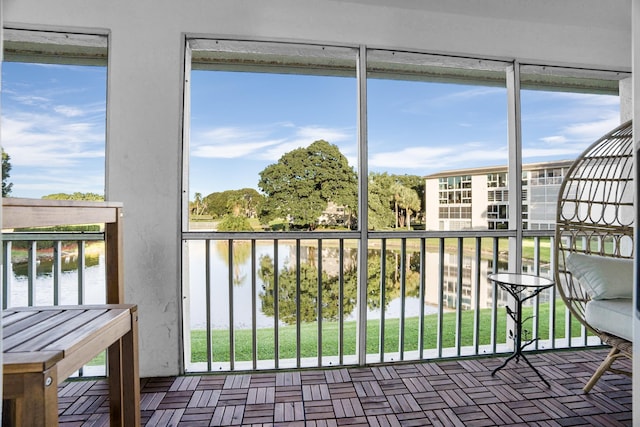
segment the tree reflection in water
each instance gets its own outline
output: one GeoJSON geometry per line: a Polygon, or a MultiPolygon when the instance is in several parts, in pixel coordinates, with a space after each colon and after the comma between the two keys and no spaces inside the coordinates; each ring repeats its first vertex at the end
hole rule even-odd
{"type": "MultiPolygon", "coordinates": [[[[321,315],[323,320],[336,321],[341,317],[345,318],[352,314],[357,304],[357,263],[353,262],[351,267],[343,267],[343,312],[340,314],[340,278],[337,273],[332,275],[323,270],[321,284],[321,315]]],[[[299,318],[301,322],[313,322],[318,320],[318,269],[314,262],[300,262],[300,311],[299,318]]],[[[278,308],[279,320],[291,326],[298,320],[296,302],[297,270],[295,265],[286,265],[278,269],[278,308]]],[[[263,284],[260,294],[261,310],[267,316],[274,316],[274,282],[275,272],[273,258],[267,254],[260,257],[258,275],[263,284]]],[[[384,305],[385,310],[391,301],[401,296],[402,265],[399,252],[388,250],[386,254],[384,305]]],[[[369,250],[368,265],[367,305],[370,310],[381,309],[381,250],[369,250]]],[[[417,297],[419,293],[419,271],[420,265],[419,252],[411,252],[405,268],[405,297],[417,297]]]]}
{"type": "MultiPolygon", "coordinates": [[[[246,271],[243,267],[247,262],[251,254],[251,245],[249,241],[233,241],[232,247],[233,267],[233,284],[237,286],[242,285],[246,277],[246,271]]],[[[216,242],[218,257],[228,265],[230,264],[229,249],[229,241],[225,240],[216,242]]]]}

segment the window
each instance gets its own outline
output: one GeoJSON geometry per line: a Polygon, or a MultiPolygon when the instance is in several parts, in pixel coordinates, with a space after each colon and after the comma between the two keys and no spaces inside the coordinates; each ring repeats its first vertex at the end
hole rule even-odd
{"type": "MultiPolygon", "coordinates": [[[[540,154],[525,132],[523,157],[532,161],[522,168],[522,189],[509,189],[506,71],[517,67],[509,63],[375,49],[279,43],[192,39],[187,41],[188,113],[185,168],[186,218],[184,229],[186,271],[184,284],[189,325],[185,321],[185,340],[197,340],[207,328],[221,330],[206,351],[227,346],[232,353],[237,330],[272,328],[273,351],[259,361],[278,369],[279,349],[290,348],[278,326],[315,322],[317,348],[326,321],[356,318],[352,305],[339,313],[323,313],[325,305],[292,300],[307,284],[319,301],[324,289],[341,289],[351,302],[367,293],[367,311],[383,320],[389,294],[384,289],[404,290],[400,299],[419,298],[419,279],[423,276],[428,284],[440,283],[440,252],[429,242],[422,255],[418,238],[391,237],[390,230],[417,230],[433,231],[514,229],[517,221],[509,223],[509,190],[522,197],[522,229],[551,230],[549,202],[566,166],[562,159],[544,160],[548,146],[540,154]],[[331,157],[350,174],[349,185],[336,186],[324,193],[324,183],[308,179],[320,170],[337,170],[319,165],[331,157]],[[354,227],[355,207],[366,206],[368,222],[354,227]],[[331,197],[345,188],[354,188],[351,199],[331,197]],[[325,273],[335,286],[319,287],[325,273]],[[302,234],[320,228],[341,232],[302,234]],[[326,142],[321,149],[311,145],[321,140],[326,142]],[[245,309],[248,300],[252,300],[252,312],[245,309]],[[315,185],[291,187],[304,181],[315,185]],[[263,233],[267,230],[288,233],[263,233]]],[[[465,287],[475,271],[488,271],[491,260],[483,258],[475,267],[458,265],[458,256],[469,249],[465,241],[458,252],[447,242],[444,256],[453,262],[444,281],[450,306],[472,307],[473,286],[465,287]],[[458,294],[458,273],[464,278],[462,295],[458,294]]],[[[548,75],[533,80],[525,66],[522,84],[550,90],[548,75]]],[[[416,304],[439,303],[431,288],[416,304]]],[[[286,358],[304,366],[306,356],[289,354],[286,358]]],[[[232,354],[228,363],[249,361],[232,354]]],[[[366,348],[378,334],[368,333],[366,348]]],[[[257,334],[246,341],[256,346],[257,334]]],[[[186,361],[203,363],[187,354],[186,361]]],[[[508,233],[511,244],[518,233],[508,233]]],[[[532,108],[532,116],[545,110],[532,108]]],[[[563,151],[550,149],[550,157],[563,151]]]]}
{"type": "MultiPolygon", "coordinates": [[[[418,188],[424,188],[425,195],[420,197],[425,224],[419,224],[427,230],[439,230],[441,225],[439,214],[441,205],[471,204],[473,190],[471,175],[466,172],[469,168],[486,167],[506,163],[507,156],[506,101],[506,64],[495,61],[482,61],[433,55],[370,49],[367,53],[367,66],[368,168],[370,173],[396,177],[405,175],[426,176],[426,187],[423,179],[418,188]]],[[[477,206],[478,213],[469,217],[474,219],[464,227],[486,228],[486,221],[481,218],[480,210],[484,211],[487,206],[477,206]]],[[[380,229],[371,222],[378,218],[369,214],[369,228],[380,229]]],[[[396,221],[389,217],[386,228],[394,228],[396,221]]]]}
{"type": "Polygon", "coordinates": [[[9,157],[11,196],[37,198],[53,195],[59,198],[76,194],[76,198],[84,196],[93,199],[104,196],[105,183],[107,36],[35,31],[4,29],[4,61],[2,69],[2,145],[9,157]]]}
{"type": "Polygon", "coordinates": [[[529,208],[527,220],[531,229],[554,229],[556,199],[564,173],[580,153],[600,137],[620,124],[620,103],[618,95],[618,81],[626,76],[619,73],[599,72],[561,68],[522,65],[521,69],[522,153],[523,169],[533,168],[529,173],[529,208]]]}
{"type": "Polygon", "coordinates": [[[355,49],[288,44],[240,42],[217,40],[191,40],[192,54],[192,68],[190,82],[190,125],[188,190],[190,210],[189,229],[238,230],[250,231],[312,229],[328,221],[334,225],[343,224],[348,228],[355,227],[357,219],[357,89],[355,77],[355,49]],[[322,185],[323,192],[314,192],[313,187],[322,185]],[[304,196],[305,204],[297,203],[304,196]]]}

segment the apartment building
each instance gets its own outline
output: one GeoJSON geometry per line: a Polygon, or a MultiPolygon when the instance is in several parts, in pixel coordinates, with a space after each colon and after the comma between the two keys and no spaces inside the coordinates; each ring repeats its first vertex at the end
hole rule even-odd
{"type": "MultiPolygon", "coordinates": [[[[502,229],[509,229],[509,195],[507,165],[501,166],[473,168],[445,171],[425,176],[425,190],[426,204],[425,221],[427,230],[502,229]]],[[[554,228],[557,196],[563,177],[574,160],[522,164],[522,211],[523,229],[536,230],[550,230],[554,228]]]]}

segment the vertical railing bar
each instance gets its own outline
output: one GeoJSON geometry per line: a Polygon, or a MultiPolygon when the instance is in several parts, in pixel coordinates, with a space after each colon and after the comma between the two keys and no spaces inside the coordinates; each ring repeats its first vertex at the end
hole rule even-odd
{"type": "Polygon", "coordinates": [[[439,268],[438,289],[438,304],[437,325],[436,348],[438,357],[441,358],[443,349],[443,314],[444,284],[445,250],[445,243],[444,238],[440,237],[439,240],[439,263],[438,270],[439,268]]]}
{"type": "Polygon", "coordinates": [[[300,239],[296,239],[296,365],[299,369],[301,366],[301,314],[301,300],[300,302],[301,294],[301,243],[300,239]]]}
{"type": "Polygon", "coordinates": [[[34,306],[35,292],[35,282],[37,271],[37,241],[29,241],[28,264],[28,285],[27,306],[34,306]]]}
{"type": "Polygon", "coordinates": [[[405,328],[406,296],[406,238],[401,238],[400,261],[400,296],[401,300],[399,326],[399,356],[401,361],[404,361],[405,334],[405,328]]]}
{"type": "Polygon", "coordinates": [[[253,369],[256,370],[258,357],[257,348],[258,345],[257,340],[257,303],[256,292],[257,288],[256,265],[256,240],[252,238],[251,243],[251,290],[252,312],[252,357],[253,369]]]}
{"type": "Polygon", "coordinates": [[[205,242],[205,290],[206,298],[205,305],[207,347],[207,370],[212,371],[213,350],[212,339],[211,308],[211,275],[212,271],[211,260],[211,240],[207,239],[205,242]]]}
{"type": "MultiPolygon", "coordinates": [[[[540,300],[539,295],[536,295],[533,302],[534,303],[533,312],[532,339],[538,337],[539,331],[539,312],[540,300]]],[[[534,275],[539,276],[540,274],[540,239],[538,236],[534,236],[534,275]]],[[[534,349],[539,350],[539,340],[534,340],[534,349]]]]}
{"type": "MultiPolygon", "coordinates": [[[[564,329],[564,333],[565,339],[569,348],[573,347],[571,327],[570,323],[571,319],[571,314],[569,308],[569,306],[565,304],[564,315],[564,322],[565,320],[564,329]]],[[[571,238],[570,247],[573,247],[573,245],[578,245],[578,241],[573,242],[573,238],[571,238]]],[[[586,244],[584,238],[581,238],[582,244],[586,244]]],[[[583,249],[585,249],[584,247],[583,245],[583,249]]]]}
{"type": "MultiPolygon", "coordinates": [[[[556,349],[556,286],[552,286],[549,291],[550,295],[549,330],[549,334],[551,338],[551,345],[552,349],[556,349]]],[[[555,260],[556,258],[555,253],[550,253],[550,271],[555,272],[555,260]]],[[[550,241],[550,248],[552,248],[552,251],[555,250],[555,238],[551,236],[550,241]]]]}
{"type": "Polygon", "coordinates": [[[418,336],[419,358],[421,360],[424,356],[424,333],[425,309],[426,275],[426,238],[422,237],[420,240],[420,255],[419,300],[419,313],[418,336]]]}
{"type": "Polygon", "coordinates": [[[233,272],[234,259],[233,254],[234,239],[228,239],[228,290],[229,312],[229,353],[230,369],[231,371],[235,370],[235,342],[234,307],[233,272]]]}
{"type": "Polygon", "coordinates": [[[5,309],[11,305],[11,288],[12,266],[11,258],[12,246],[12,241],[3,241],[3,260],[2,277],[3,285],[2,304],[2,308],[5,309]]]}
{"type": "Polygon", "coordinates": [[[318,249],[318,266],[317,270],[318,274],[317,281],[318,300],[317,307],[317,340],[318,362],[318,367],[322,366],[322,307],[323,303],[322,296],[322,285],[323,287],[322,278],[322,239],[317,239],[318,249]]]}
{"type": "Polygon", "coordinates": [[[456,303],[456,324],[455,341],[456,355],[460,357],[461,351],[462,325],[462,297],[463,265],[463,237],[457,237],[457,266],[456,303]]]}
{"type": "Polygon", "coordinates": [[[279,349],[279,269],[278,265],[279,260],[278,245],[278,240],[274,239],[274,310],[274,366],[277,370],[279,367],[280,352],[279,349]]]}
{"type": "MultiPolygon", "coordinates": [[[[80,305],[84,304],[85,300],[85,241],[77,241],[77,249],[78,253],[77,258],[78,284],[78,304],[80,305]]],[[[83,378],[84,375],[84,371],[82,367],[78,371],[78,375],[83,378]]]]}
{"type": "MultiPolygon", "coordinates": [[[[600,253],[604,253],[605,243],[606,245],[605,238],[606,237],[599,237],[597,240],[597,252],[600,253]]],[[[581,336],[583,340],[582,346],[586,346],[587,342],[587,331],[585,326],[581,323],[580,324],[581,336]]],[[[584,238],[585,240],[584,245],[590,245],[590,240],[585,237],[584,238]]]]}
{"type": "Polygon", "coordinates": [[[78,254],[77,258],[78,278],[78,304],[80,305],[84,304],[85,300],[86,287],[85,274],[85,241],[77,241],[78,254]]]}
{"type": "MultiPolygon", "coordinates": [[[[565,335],[569,349],[573,347],[573,340],[571,322],[572,324],[572,316],[570,311],[568,307],[565,307],[565,335]]],[[[589,243],[585,236],[580,238],[582,248],[586,251],[589,243]]],[[[578,241],[575,242],[571,242],[571,245],[575,244],[577,247],[578,241]]]]}
{"type": "Polygon", "coordinates": [[[342,365],[343,363],[344,349],[344,239],[340,238],[339,243],[339,312],[339,328],[338,335],[339,341],[338,345],[339,359],[339,364],[342,365]]]}
{"type": "Polygon", "coordinates": [[[480,318],[481,274],[480,275],[481,270],[482,238],[480,237],[476,237],[476,243],[475,262],[476,268],[474,280],[475,284],[474,293],[474,333],[473,340],[474,354],[478,356],[480,343],[479,344],[480,332],[480,318]]]}
{"type": "Polygon", "coordinates": [[[381,242],[381,265],[380,288],[380,315],[379,338],[379,361],[384,363],[385,329],[385,321],[386,281],[386,245],[387,239],[382,237],[381,242]]]}
{"type": "Polygon", "coordinates": [[[60,301],[60,295],[62,267],[61,265],[62,259],[62,242],[58,240],[54,242],[53,255],[53,272],[52,270],[53,278],[53,305],[55,306],[59,305],[60,301]]]}
{"type": "MultiPolygon", "coordinates": [[[[497,350],[497,318],[498,294],[497,285],[492,282],[492,300],[493,302],[491,316],[491,337],[492,353],[495,354],[497,350]]],[[[498,273],[499,270],[498,265],[499,243],[499,238],[494,236],[493,241],[493,273],[498,273]]]]}
{"type": "Polygon", "coordinates": [[[573,347],[571,326],[572,318],[571,314],[568,308],[569,307],[565,307],[565,336],[567,340],[568,347],[573,347]]]}

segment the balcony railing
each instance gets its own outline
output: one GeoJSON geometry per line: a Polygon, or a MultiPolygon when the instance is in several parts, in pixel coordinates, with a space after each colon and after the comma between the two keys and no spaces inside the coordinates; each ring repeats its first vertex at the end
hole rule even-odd
{"type": "MultiPolygon", "coordinates": [[[[185,299],[184,332],[186,371],[197,372],[338,366],[358,364],[361,359],[371,363],[486,355],[508,352],[511,347],[505,306],[513,302],[486,278],[488,273],[509,270],[508,242],[516,236],[512,231],[410,232],[368,232],[367,264],[360,263],[359,232],[258,233],[183,232],[185,251],[183,290],[185,299]],[[360,301],[360,283],[366,283],[366,301],[360,301]]],[[[3,286],[3,306],[103,303],[105,294],[103,232],[3,233],[4,255],[3,286]],[[87,247],[98,253],[88,257],[87,247]]],[[[544,292],[526,308],[529,319],[525,327],[531,337],[541,337],[526,350],[580,347],[601,344],[576,323],[553,288],[544,292]]],[[[551,277],[554,241],[549,231],[525,231],[523,241],[523,272],[551,277]]],[[[87,368],[92,375],[105,371],[103,363],[87,368]]]]}
{"type": "MultiPolygon", "coordinates": [[[[104,232],[16,232],[14,233],[2,233],[4,265],[8,267],[3,270],[3,308],[19,306],[101,303],[105,303],[105,277],[99,277],[91,281],[88,286],[85,274],[87,267],[100,264],[98,258],[104,258],[104,232]],[[87,257],[86,250],[88,242],[97,243],[97,252],[87,257]]],[[[100,270],[104,275],[104,267],[100,270]]]]}
{"type": "MultiPolygon", "coordinates": [[[[21,306],[78,305],[85,304],[105,304],[106,289],[104,255],[104,242],[105,234],[101,232],[12,232],[2,233],[3,253],[2,290],[3,294],[2,303],[3,308],[21,306]]],[[[77,376],[95,376],[104,375],[106,371],[106,356],[102,354],[77,372],[77,376]]]]}
{"type": "MultiPolygon", "coordinates": [[[[368,232],[367,264],[359,263],[359,232],[245,233],[185,232],[185,278],[183,282],[185,301],[185,357],[187,371],[224,371],[334,366],[356,364],[363,359],[369,363],[485,355],[507,352],[512,348],[505,309],[512,301],[486,278],[490,272],[509,271],[508,243],[516,234],[510,231],[413,232],[368,232]],[[358,283],[366,283],[366,301],[359,301],[360,289],[358,283]],[[367,265],[367,272],[360,271],[358,265],[367,265]]],[[[552,287],[533,300],[527,308],[525,330],[529,337],[540,337],[527,350],[579,347],[601,344],[573,319],[552,287]]],[[[525,231],[523,241],[523,272],[552,277],[553,239],[550,231],[525,231]]]]}

